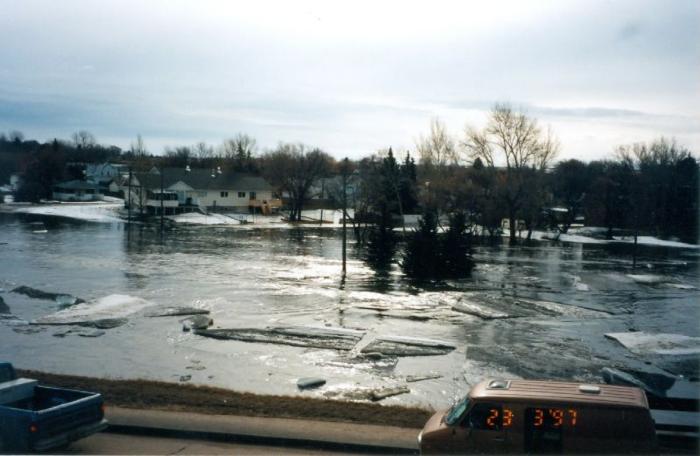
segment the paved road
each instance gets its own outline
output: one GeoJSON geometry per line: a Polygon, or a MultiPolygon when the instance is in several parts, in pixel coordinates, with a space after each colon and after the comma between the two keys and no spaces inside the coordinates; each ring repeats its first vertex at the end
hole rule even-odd
{"type": "Polygon", "coordinates": [[[165,455],[211,454],[262,455],[280,454],[299,455],[307,454],[320,455],[338,455],[351,453],[332,452],[325,450],[318,450],[303,448],[291,448],[276,446],[250,445],[189,439],[138,436],[103,432],[73,443],[65,450],[56,454],[119,454],[130,455],[134,454],[165,455]]]}

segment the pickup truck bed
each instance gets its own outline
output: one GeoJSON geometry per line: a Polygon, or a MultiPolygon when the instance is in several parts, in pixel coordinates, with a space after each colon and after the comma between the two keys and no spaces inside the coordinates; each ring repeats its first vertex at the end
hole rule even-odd
{"type": "Polygon", "coordinates": [[[0,450],[23,452],[31,450],[41,451],[66,445],[70,442],[107,428],[107,423],[104,418],[103,401],[100,394],[82,391],[38,385],[36,380],[17,378],[11,368],[7,369],[8,364],[4,363],[5,378],[0,378],[0,450]]]}

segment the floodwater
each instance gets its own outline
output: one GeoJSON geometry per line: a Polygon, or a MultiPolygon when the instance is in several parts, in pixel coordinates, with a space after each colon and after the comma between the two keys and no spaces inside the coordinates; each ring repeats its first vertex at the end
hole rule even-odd
{"type": "Polygon", "coordinates": [[[0,320],[0,358],[23,368],[68,374],[117,378],[141,378],[209,385],[259,393],[353,398],[354,391],[386,386],[407,386],[411,392],[386,399],[382,402],[443,408],[484,377],[497,376],[600,382],[603,366],[668,373],[697,380],[700,328],[699,249],[640,247],[637,270],[633,270],[630,246],[540,242],[512,247],[502,244],[474,246],[474,256],[477,266],[470,278],[436,285],[415,285],[404,279],[396,265],[390,271],[375,272],[350,245],[347,280],[341,284],[341,232],[337,229],[308,226],[304,228],[179,226],[167,230],[162,241],[155,227],[135,226],[129,232],[123,223],[88,223],[34,215],[0,214],[0,294],[14,317],[0,320]],[[215,328],[307,327],[357,330],[359,344],[351,351],[246,341],[213,339],[182,331],[182,316],[151,318],[145,315],[158,306],[185,306],[210,309],[215,328]],[[105,308],[129,319],[127,325],[105,330],[101,337],[83,337],[62,327],[24,324],[60,311],[61,304],[10,292],[19,285],[74,295],[87,301],[124,303],[105,308]],[[362,347],[388,335],[428,339],[456,347],[444,355],[358,357],[362,347]],[[299,391],[295,383],[302,377],[321,377],[328,382],[320,389],[299,391]],[[641,343],[626,345],[603,335],[626,332],[641,343]],[[431,377],[418,382],[413,377],[431,377]]]}

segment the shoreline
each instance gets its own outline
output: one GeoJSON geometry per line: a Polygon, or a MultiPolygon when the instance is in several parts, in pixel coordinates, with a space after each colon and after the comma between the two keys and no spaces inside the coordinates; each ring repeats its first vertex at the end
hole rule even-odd
{"type": "Polygon", "coordinates": [[[207,414],[300,419],[310,419],[323,421],[373,424],[420,429],[434,412],[414,407],[290,396],[262,395],[213,387],[145,380],[118,380],[55,374],[29,370],[17,370],[18,376],[36,379],[42,385],[92,391],[101,393],[107,407],[114,406],[126,408],[189,412],[207,414]]]}
{"type": "MultiPolygon", "coordinates": [[[[110,223],[126,223],[126,219],[122,218],[115,209],[124,201],[116,199],[112,200],[89,202],[57,202],[0,204],[0,213],[17,214],[26,214],[70,219],[80,221],[110,223]]],[[[246,223],[241,223],[239,219],[216,213],[207,214],[188,213],[175,215],[166,215],[165,218],[176,225],[201,227],[232,227],[238,229],[276,228],[289,229],[304,227],[339,229],[343,227],[338,220],[305,220],[298,222],[283,221],[282,216],[257,216],[258,222],[250,223],[250,215],[238,214],[244,216],[246,223]]],[[[605,229],[600,227],[584,227],[573,229],[567,233],[561,233],[541,229],[533,231],[531,240],[519,235],[518,240],[525,242],[563,243],[585,245],[634,245],[633,235],[619,236],[610,239],[605,239],[591,234],[605,229]]],[[[677,239],[663,239],[643,234],[638,237],[638,246],[689,249],[700,249],[700,244],[684,242],[677,239]]],[[[325,211],[332,213],[339,211],[335,209],[313,209],[306,212],[316,212],[325,211]]],[[[413,230],[418,224],[408,223],[405,228],[413,230]]],[[[507,234],[505,230],[499,238],[507,239],[507,234]]],[[[393,231],[399,232],[403,229],[398,225],[393,231]]],[[[414,213],[406,217],[415,217],[414,213]]]]}

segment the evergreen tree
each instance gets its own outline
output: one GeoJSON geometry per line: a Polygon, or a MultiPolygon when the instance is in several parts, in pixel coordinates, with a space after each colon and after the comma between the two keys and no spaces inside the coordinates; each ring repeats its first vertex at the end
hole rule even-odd
{"type": "Polygon", "coordinates": [[[471,271],[474,265],[471,256],[471,235],[467,230],[467,218],[465,213],[460,211],[453,214],[450,218],[450,224],[447,232],[442,239],[440,243],[441,255],[441,259],[438,270],[442,277],[450,277],[454,278],[467,276],[471,271]]]}
{"type": "Polygon", "coordinates": [[[416,279],[430,279],[436,277],[440,261],[437,231],[437,217],[434,211],[427,210],[419,221],[419,225],[418,229],[414,231],[407,241],[406,250],[401,265],[404,272],[407,276],[416,279]]]}

